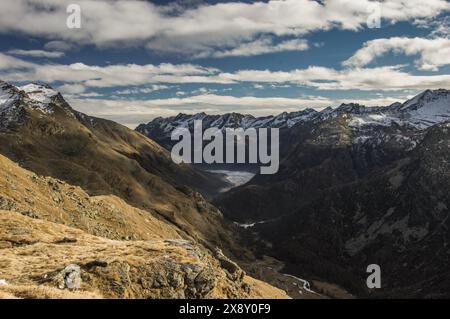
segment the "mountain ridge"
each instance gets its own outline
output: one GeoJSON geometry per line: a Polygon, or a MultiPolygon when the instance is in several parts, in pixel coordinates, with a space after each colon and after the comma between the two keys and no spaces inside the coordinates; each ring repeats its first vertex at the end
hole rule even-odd
{"type": "Polygon", "coordinates": [[[335,108],[328,107],[320,111],[309,108],[299,111],[289,113],[285,112],[275,115],[260,117],[256,117],[247,114],[233,113],[226,113],[222,115],[209,115],[203,112],[190,115],[181,113],[176,116],[164,118],[158,117],[147,123],[138,125],[135,130],[153,139],[169,150],[175,143],[171,139],[172,131],[180,127],[189,128],[192,132],[194,120],[202,120],[204,129],[211,127],[216,127],[220,129],[228,128],[279,128],[283,131],[308,122],[315,123],[346,113],[355,117],[354,125],[365,125],[369,123],[375,125],[390,125],[394,123],[402,126],[409,125],[422,129],[450,118],[450,111],[446,109],[440,109],[440,105],[436,105],[435,109],[428,112],[422,109],[425,100],[430,101],[442,99],[446,104],[450,99],[450,90],[442,89],[424,91],[413,98],[402,103],[394,103],[388,106],[373,106],[369,107],[355,103],[343,103],[335,108]]]}

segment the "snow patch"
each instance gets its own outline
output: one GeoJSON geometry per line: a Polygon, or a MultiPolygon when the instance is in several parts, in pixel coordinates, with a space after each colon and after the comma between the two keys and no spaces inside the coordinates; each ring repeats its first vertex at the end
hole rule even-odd
{"type": "Polygon", "coordinates": [[[58,92],[47,86],[33,83],[23,86],[18,88],[25,92],[30,100],[33,102],[33,108],[39,110],[44,113],[53,113],[53,109],[49,105],[52,101],[55,96],[58,95],[58,92]]]}

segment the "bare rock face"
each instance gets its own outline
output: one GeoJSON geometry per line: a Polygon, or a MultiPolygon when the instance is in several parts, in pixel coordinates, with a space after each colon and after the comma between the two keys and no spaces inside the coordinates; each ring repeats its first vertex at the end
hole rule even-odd
{"type": "Polygon", "coordinates": [[[234,262],[224,255],[222,251],[218,248],[216,246],[215,252],[215,256],[219,261],[221,265],[222,268],[226,270],[229,279],[241,282],[245,276],[245,272],[234,262]]]}
{"type": "Polygon", "coordinates": [[[63,289],[67,288],[72,290],[76,289],[80,289],[82,281],[81,276],[80,266],[79,266],[75,264],[70,264],[61,271],[58,277],[60,278],[58,288],[63,289]]]}

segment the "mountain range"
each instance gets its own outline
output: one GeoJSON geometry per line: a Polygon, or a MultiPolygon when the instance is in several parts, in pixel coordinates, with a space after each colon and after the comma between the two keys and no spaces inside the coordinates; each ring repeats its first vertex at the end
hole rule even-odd
{"type": "Polygon", "coordinates": [[[236,113],[229,113],[221,115],[209,115],[204,112],[190,115],[181,113],[176,116],[166,118],[158,117],[147,123],[138,125],[136,130],[150,137],[166,148],[173,146],[175,142],[171,140],[171,133],[178,127],[189,128],[192,132],[195,120],[201,120],[204,128],[216,127],[220,129],[231,128],[278,128],[282,130],[288,130],[300,124],[315,123],[344,114],[353,116],[352,127],[375,126],[390,126],[394,124],[421,129],[450,119],[450,112],[448,108],[449,90],[440,89],[440,90],[428,90],[403,103],[395,103],[389,106],[381,107],[367,107],[357,104],[341,104],[338,108],[327,107],[321,111],[317,111],[311,108],[295,112],[284,112],[276,116],[255,117],[251,115],[236,113]]]}
{"type": "Polygon", "coordinates": [[[205,119],[202,126],[215,125],[219,127],[280,127],[280,171],[273,175],[257,175],[245,184],[219,195],[212,201],[228,218],[243,226],[256,250],[275,257],[287,263],[285,271],[337,283],[359,296],[408,297],[444,297],[450,295],[449,284],[450,275],[447,270],[450,253],[449,246],[450,169],[449,164],[450,90],[440,89],[426,91],[405,102],[382,107],[367,107],[357,104],[343,104],[336,108],[327,108],[321,111],[309,110],[259,118],[234,113],[220,116],[202,114],[177,116],[165,119],[158,118],[145,125],[139,125],[136,129],[168,147],[171,130],[179,125],[191,128],[193,119],[205,119]],[[374,263],[380,265],[383,275],[383,287],[374,291],[366,288],[366,266],[374,263]]]}

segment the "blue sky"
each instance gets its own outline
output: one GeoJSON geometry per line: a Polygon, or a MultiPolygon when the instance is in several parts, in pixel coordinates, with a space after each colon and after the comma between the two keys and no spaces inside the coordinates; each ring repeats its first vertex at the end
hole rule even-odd
{"type": "Polygon", "coordinates": [[[45,82],[60,90],[73,107],[88,114],[112,119],[132,127],[155,117],[204,111],[208,113],[240,112],[258,115],[274,114],[311,107],[318,109],[352,101],[370,105],[385,105],[406,99],[427,88],[450,88],[450,3],[443,0],[417,1],[386,0],[381,2],[366,0],[333,0],[211,1],[121,1],[9,0],[0,2],[0,78],[20,85],[32,81],[45,82]],[[70,29],[66,26],[67,6],[73,2],[81,7],[81,29],[70,29]],[[370,21],[377,21],[380,16],[381,28],[369,28],[370,21]]]}

